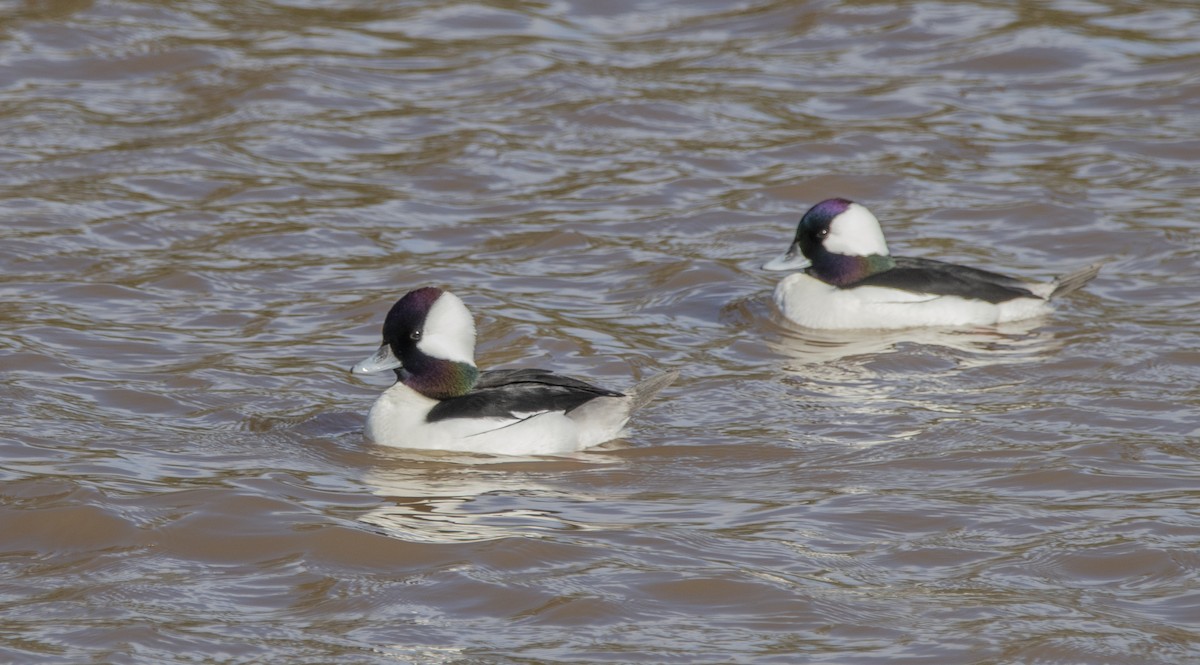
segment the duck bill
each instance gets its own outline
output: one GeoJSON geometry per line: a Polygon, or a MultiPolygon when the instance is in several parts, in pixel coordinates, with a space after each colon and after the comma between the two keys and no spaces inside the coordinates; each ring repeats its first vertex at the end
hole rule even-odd
{"type": "Polygon", "coordinates": [[[811,262],[804,256],[798,243],[793,243],[786,252],[774,259],[762,265],[762,269],[770,271],[793,271],[803,269],[811,265],[811,262]]]}
{"type": "Polygon", "coordinates": [[[352,374],[370,374],[401,367],[402,363],[393,353],[389,344],[384,342],[374,354],[353,366],[351,370],[352,374]]]}

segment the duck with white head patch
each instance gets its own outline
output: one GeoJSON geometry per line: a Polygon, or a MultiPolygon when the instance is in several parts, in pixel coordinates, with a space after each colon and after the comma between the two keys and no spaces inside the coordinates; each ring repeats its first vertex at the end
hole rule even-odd
{"type": "Polygon", "coordinates": [[[394,369],[398,381],[378,398],[368,413],[365,434],[371,441],[386,446],[506,455],[550,455],[576,452],[618,437],[633,411],[646,404],[657,392],[678,378],[677,371],[660,374],[638,383],[627,395],[539,369],[480,371],[474,361],[476,334],[472,315],[458,296],[438,288],[426,287],[411,291],[394,304],[384,322],[380,350],[351,369],[357,375],[394,369]]]}
{"type": "Polygon", "coordinates": [[[783,255],[763,265],[764,270],[799,271],[781,280],[774,292],[775,301],[785,318],[802,326],[819,329],[887,329],[932,326],[967,326],[990,325],[1035,317],[1049,311],[1049,299],[1077,290],[1097,275],[1101,264],[1093,264],[1048,283],[1033,283],[979,269],[928,259],[891,256],[877,219],[866,207],[845,199],[832,198],[812,206],[800,220],[793,243],[783,255]]]}

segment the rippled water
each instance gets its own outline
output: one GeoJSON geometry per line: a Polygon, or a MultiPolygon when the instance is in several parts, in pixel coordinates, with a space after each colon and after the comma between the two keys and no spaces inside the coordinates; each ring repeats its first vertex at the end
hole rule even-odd
{"type": "Polygon", "coordinates": [[[1184,663],[1200,661],[1200,303],[1196,288],[1200,144],[1200,8],[1189,2],[704,2],[156,3],[57,1],[0,4],[0,316],[4,380],[0,393],[0,661],[126,663],[730,663],[1184,663]],[[387,381],[360,382],[346,369],[376,346],[383,313],[397,295],[424,283],[452,287],[477,312],[482,366],[549,366],[619,389],[660,368],[679,367],[685,376],[637,419],[624,443],[567,459],[484,460],[371,449],[359,436],[367,407],[387,381]],[[802,210],[829,195],[860,199],[882,218],[894,252],[979,264],[1038,280],[1102,259],[1102,276],[1045,320],[989,331],[828,334],[794,331],[774,318],[768,296],[777,276],[757,268],[785,247],[802,210]]]}

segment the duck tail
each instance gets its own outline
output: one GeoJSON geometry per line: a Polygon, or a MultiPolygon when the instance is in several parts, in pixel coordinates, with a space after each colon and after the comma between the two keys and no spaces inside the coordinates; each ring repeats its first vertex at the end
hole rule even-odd
{"type": "Polygon", "coordinates": [[[1098,273],[1102,266],[1102,263],[1096,263],[1076,270],[1055,280],[1053,291],[1049,294],[1049,299],[1068,294],[1081,288],[1093,279],[1098,273]]]}
{"type": "Polygon", "coordinates": [[[630,398],[629,411],[631,413],[639,409],[652,400],[657,393],[671,384],[680,376],[679,370],[672,370],[667,372],[661,373],[641,381],[631,388],[628,392],[630,398]]]}

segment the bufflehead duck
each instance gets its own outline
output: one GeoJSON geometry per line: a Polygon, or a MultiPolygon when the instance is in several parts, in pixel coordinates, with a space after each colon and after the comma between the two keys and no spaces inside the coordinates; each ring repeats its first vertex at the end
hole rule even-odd
{"type": "Polygon", "coordinates": [[[927,259],[891,256],[877,219],[866,207],[845,199],[831,198],[812,206],[800,220],[793,243],[783,255],[761,266],[768,271],[803,270],[780,280],[773,297],[784,317],[802,326],[821,329],[888,328],[989,325],[1035,317],[1049,311],[1049,300],[1081,288],[1097,274],[1101,264],[1090,265],[1048,283],[1031,283],[984,270],[927,259]]]}
{"type": "Polygon", "coordinates": [[[378,398],[369,411],[364,434],[372,441],[385,446],[510,455],[552,455],[578,451],[617,438],[632,412],[644,405],[660,390],[678,378],[678,371],[660,374],[640,382],[626,395],[540,369],[479,371],[474,362],[476,334],[472,315],[458,296],[438,288],[426,287],[410,291],[393,305],[383,324],[383,342],[378,351],[352,368],[353,374],[365,374],[393,369],[398,381],[378,398]]]}

